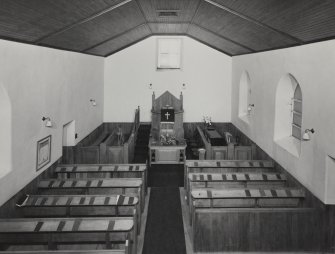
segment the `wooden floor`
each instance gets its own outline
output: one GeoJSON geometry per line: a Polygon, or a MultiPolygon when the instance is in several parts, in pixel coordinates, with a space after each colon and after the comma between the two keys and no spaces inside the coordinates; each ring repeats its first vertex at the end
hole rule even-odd
{"type": "Polygon", "coordinates": [[[237,254],[241,253],[256,254],[260,253],[263,254],[283,254],[290,253],[288,254],[300,253],[321,254],[321,252],[193,252],[192,243],[192,239],[191,232],[192,232],[190,224],[188,223],[189,219],[189,216],[188,207],[185,199],[186,193],[185,189],[182,187],[179,188],[180,192],[180,197],[182,210],[183,220],[184,231],[186,247],[187,254],[237,254]]]}

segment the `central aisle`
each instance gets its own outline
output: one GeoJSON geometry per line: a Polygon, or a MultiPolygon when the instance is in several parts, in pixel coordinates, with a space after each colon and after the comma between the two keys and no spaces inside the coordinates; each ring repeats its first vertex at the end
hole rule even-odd
{"type": "Polygon", "coordinates": [[[157,165],[149,168],[149,185],[151,189],[149,205],[144,241],[143,254],[185,254],[186,250],[181,205],[179,189],[183,182],[183,166],[179,165],[157,165]]]}

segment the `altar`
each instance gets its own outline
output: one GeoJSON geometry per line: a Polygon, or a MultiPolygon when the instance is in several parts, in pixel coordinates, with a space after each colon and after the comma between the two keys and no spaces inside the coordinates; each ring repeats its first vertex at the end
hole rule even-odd
{"type": "Polygon", "coordinates": [[[186,141],[184,140],[183,117],[183,96],[181,92],[179,100],[169,92],[167,91],[156,99],[154,92],[152,96],[152,121],[149,145],[149,164],[184,164],[186,157],[186,141]]]}

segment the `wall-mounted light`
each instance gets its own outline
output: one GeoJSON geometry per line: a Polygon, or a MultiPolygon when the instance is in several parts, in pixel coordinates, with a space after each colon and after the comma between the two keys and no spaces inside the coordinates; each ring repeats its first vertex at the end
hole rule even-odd
{"type": "Polygon", "coordinates": [[[249,104],[247,108],[248,113],[250,113],[254,106],[254,104],[249,104]]]}
{"type": "Polygon", "coordinates": [[[149,87],[149,89],[152,89],[152,84],[150,82],[149,87]]]}
{"type": "Polygon", "coordinates": [[[311,139],[310,133],[314,134],[313,133],[315,132],[313,128],[309,129],[306,129],[303,135],[303,140],[308,141],[311,139]]]}
{"type": "Polygon", "coordinates": [[[94,99],[90,99],[90,101],[92,105],[92,106],[96,106],[97,104],[95,100],[94,99]]]}
{"type": "Polygon", "coordinates": [[[48,127],[52,127],[52,123],[50,117],[42,117],[42,121],[45,122],[45,126],[48,127]]]}
{"type": "Polygon", "coordinates": [[[186,88],[186,84],[184,82],[182,85],[182,89],[185,90],[186,88]]]}

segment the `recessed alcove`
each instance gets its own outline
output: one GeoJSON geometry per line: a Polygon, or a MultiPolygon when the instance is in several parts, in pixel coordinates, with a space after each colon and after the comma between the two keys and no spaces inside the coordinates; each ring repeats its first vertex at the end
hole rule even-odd
{"type": "Polygon", "coordinates": [[[3,86],[4,85],[0,84],[0,116],[1,122],[0,141],[1,139],[0,146],[0,178],[4,177],[8,173],[12,170],[11,149],[12,151],[11,142],[11,104],[10,99],[6,90],[3,86]]]}
{"type": "Polygon", "coordinates": [[[63,128],[63,146],[75,146],[75,134],[75,120],[73,120],[64,125],[63,128]]]}
{"type": "MultiPolygon", "coordinates": [[[[295,101],[294,100],[296,90],[299,90],[301,95],[300,87],[298,83],[294,76],[290,74],[285,74],[280,80],[277,86],[275,98],[275,116],[274,135],[274,139],[275,143],[296,157],[300,157],[301,147],[301,139],[293,135],[294,117],[293,119],[294,105],[295,101]]],[[[302,98],[299,103],[302,104],[302,98]]]]}
{"type": "Polygon", "coordinates": [[[247,71],[244,71],[241,76],[240,80],[239,91],[239,112],[238,114],[240,119],[247,123],[249,123],[250,113],[248,110],[248,107],[250,103],[251,88],[250,85],[250,77],[247,71]]]}

